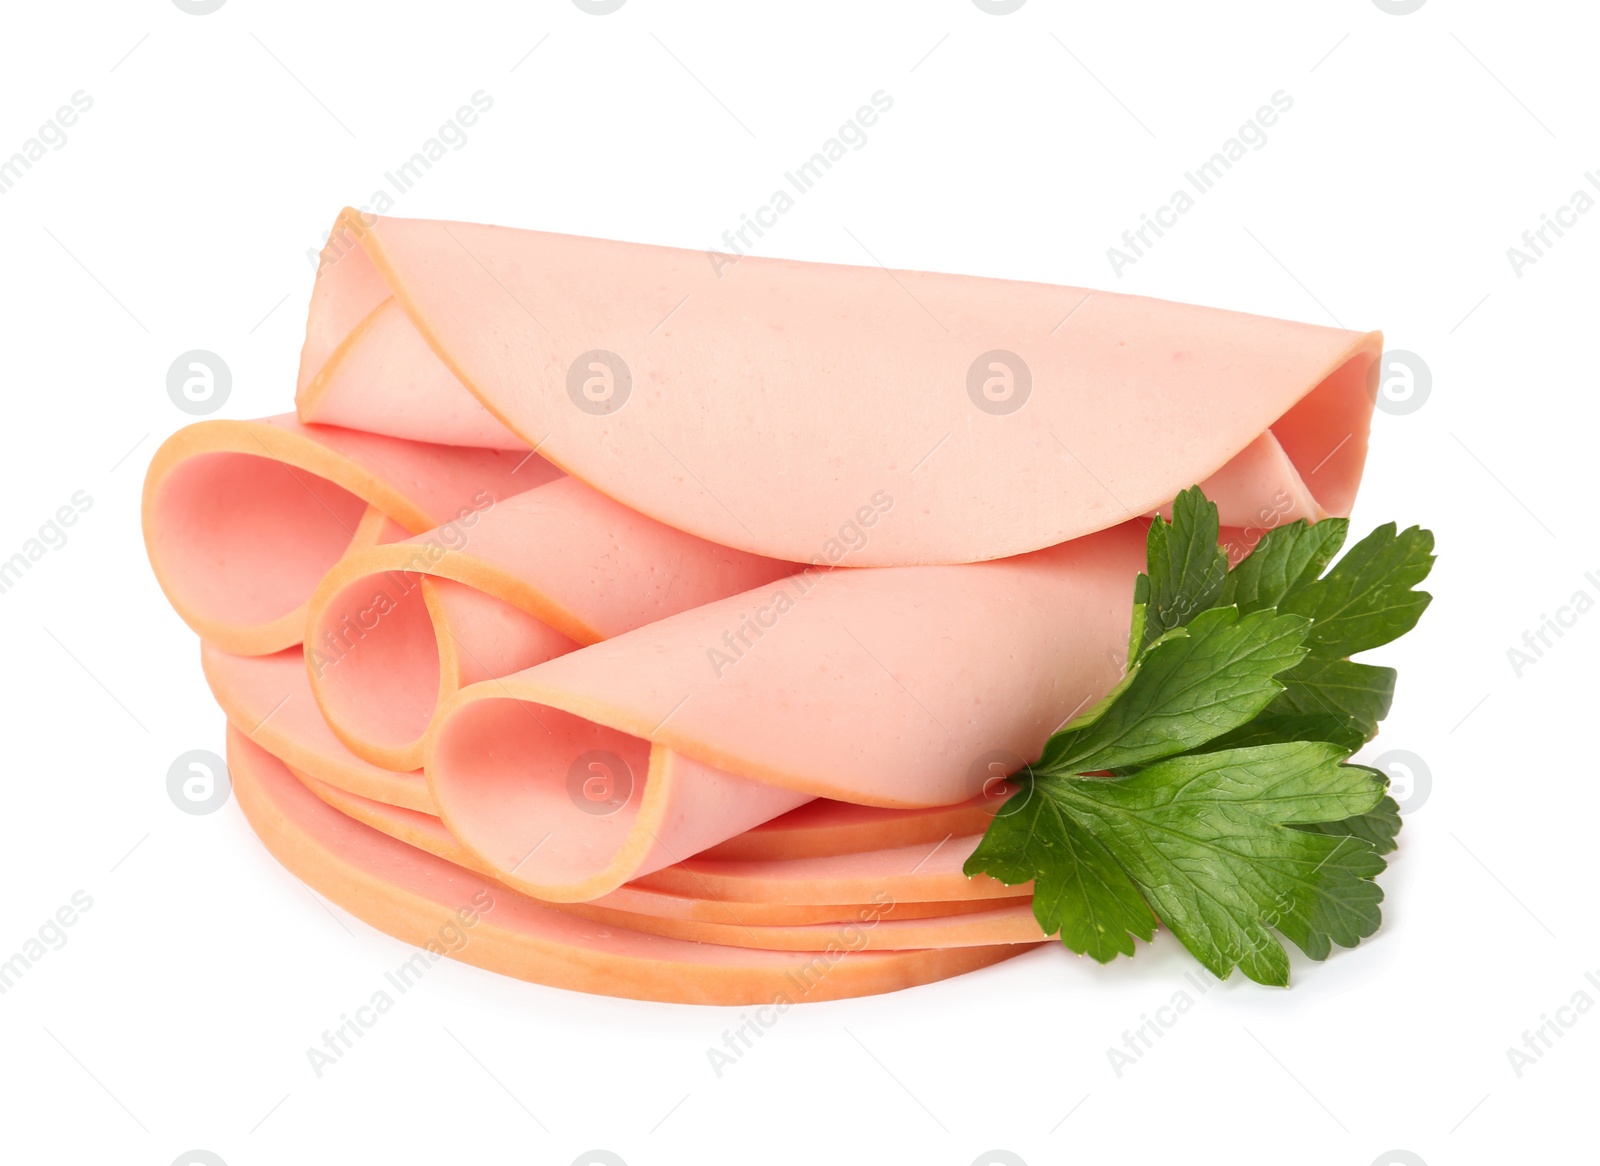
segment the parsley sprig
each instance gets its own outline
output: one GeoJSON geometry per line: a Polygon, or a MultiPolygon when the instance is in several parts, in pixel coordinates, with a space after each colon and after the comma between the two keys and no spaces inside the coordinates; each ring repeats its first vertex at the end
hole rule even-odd
{"type": "Polygon", "coordinates": [[[1177,497],[1170,522],[1157,516],[1148,530],[1147,571],[1136,579],[1127,674],[1110,695],[1050,737],[1039,761],[1011,778],[1020,787],[1003,805],[964,869],[1013,884],[1033,881],[1036,920],[1072,950],[1107,963],[1164,925],[1214,974],[1225,979],[1236,967],[1258,984],[1287,985],[1290,965],[1280,935],[1318,961],[1376,932],[1383,893],[1376,883],[1401,825],[1384,776],[1347,758],[1375,734],[1392,701],[1396,672],[1348,658],[1391,641],[1413,628],[1432,597],[1416,588],[1433,564],[1431,532],[1387,524],[1352,546],[1329,570],[1348,533],[1348,520],[1300,521],[1273,529],[1232,570],[1220,545],[1218,511],[1196,486],[1177,497]]]}

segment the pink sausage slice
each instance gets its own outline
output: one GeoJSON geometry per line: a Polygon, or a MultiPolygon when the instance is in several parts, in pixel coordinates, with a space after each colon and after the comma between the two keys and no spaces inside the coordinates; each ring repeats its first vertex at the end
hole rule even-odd
{"type": "Polygon", "coordinates": [[[589,751],[608,751],[636,774],[646,765],[701,778],[710,770],[814,796],[884,807],[952,806],[980,795],[991,778],[1037,756],[1051,732],[1110,688],[1122,675],[1134,577],[1143,563],[1143,531],[1130,524],[1028,556],[964,566],[839,570],[801,575],[666,619],[501,679],[460,690],[441,711],[427,740],[425,769],[442,814],[457,836],[492,860],[533,847],[566,802],[569,767],[589,751]]]}
{"type": "MultiPolygon", "coordinates": [[[[808,904],[753,902],[714,897],[696,885],[685,895],[628,884],[586,904],[551,904],[559,909],[595,918],[589,908],[688,922],[698,922],[737,927],[799,927],[812,924],[860,921],[862,912],[893,915],[894,919],[935,919],[995,909],[995,902],[985,899],[942,901],[894,900],[885,887],[872,888],[859,904],[818,903],[808,904]]],[[[290,765],[290,772],[325,802],[341,812],[396,839],[494,879],[494,872],[455,839],[436,817],[361,797],[322,781],[290,765]]]]}
{"type": "Polygon", "coordinates": [[[495,419],[478,400],[463,390],[458,380],[427,345],[393,297],[385,298],[342,339],[303,387],[300,395],[302,415],[326,424],[356,427],[418,441],[437,441],[446,436],[452,444],[503,449],[524,448],[527,444],[495,419]],[[369,411],[364,417],[359,409],[347,415],[342,411],[358,402],[369,411]],[[368,386],[381,386],[382,392],[370,391],[368,386]]]}
{"type": "Polygon", "coordinates": [[[147,550],[156,578],[178,614],[202,637],[236,654],[269,654],[301,642],[306,601],[324,573],[349,551],[438,526],[561,475],[549,462],[524,452],[443,447],[325,426],[303,425],[290,415],[254,421],[211,420],[189,426],[170,437],[155,454],[145,479],[142,522],[147,550]]]}
{"type": "Polygon", "coordinates": [[[756,949],[787,951],[817,951],[843,937],[859,950],[947,949],[1011,943],[1035,945],[1047,939],[1035,918],[1030,901],[1009,901],[989,909],[943,917],[899,918],[893,904],[861,906],[843,928],[837,923],[760,925],[749,922],[705,922],[622,911],[590,904],[568,905],[565,909],[587,918],[680,939],[756,949]]]}
{"type": "Polygon", "coordinates": [[[954,836],[982,833],[1013,787],[1007,783],[990,780],[979,795],[955,806],[928,808],[881,808],[819,798],[702,852],[700,856],[709,859],[766,860],[824,856],[921,844],[932,844],[954,836]]]}
{"type": "MultiPolygon", "coordinates": [[[[211,691],[233,726],[287,764],[323,799],[362,821],[462,865],[493,871],[445,830],[422,771],[398,772],[374,765],[353,753],[327,728],[312,698],[299,648],[267,656],[241,657],[202,643],[202,666],[211,691]]],[[[950,836],[981,831],[1002,795],[993,789],[965,804],[940,810],[888,810],[818,799],[701,852],[707,858],[767,859],[823,856],[934,842],[950,836]]],[[[625,910],[643,910],[635,900],[616,904],[625,910]]],[[[832,920],[787,918],[778,922],[796,923],[832,920]]],[[[639,894],[624,887],[612,894],[639,894]]]]}
{"type": "Polygon", "coordinates": [[[297,402],[301,418],[456,443],[500,444],[508,433],[623,505],[709,540],[775,558],[814,563],[850,542],[850,566],[962,563],[1026,553],[1152,512],[1196,481],[1222,502],[1224,524],[1247,527],[1269,511],[1289,518],[1348,513],[1364,461],[1382,337],[1132,296],[1005,280],[745,257],[730,266],[700,252],[470,224],[361,216],[347,209],[336,223],[313,294],[297,402]],[[398,387],[378,371],[427,366],[398,387]]]}
{"type": "Polygon", "coordinates": [[[674,530],[628,509],[568,476],[499,502],[439,530],[346,555],[323,579],[308,605],[306,657],[313,692],[334,733],[358,755],[384,768],[410,770],[422,764],[422,739],[440,702],[466,684],[500,677],[679,612],[774,581],[795,571],[795,565],[746,554],[674,530]]]}
{"type": "Polygon", "coordinates": [[[203,642],[201,656],[205,677],[218,703],[235,729],[291,766],[317,774],[320,779],[354,795],[414,811],[436,815],[437,808],[422,772],[397,772],[374,765],[351,752],[333,734],[321,716],[312,697],[299,647],[268,656],[241,656],[228,653],[213,644],[203,642]]]}
{"type": "Polygon", "coordinates": [[[545,907],[486,879],[354,821],[318,799],[277,760],[236,731],[229,730],[228,761],[237,800],[251,826],[271,852],[294,876],[370,924],[408,943],[430,948],[489,970],[548,985],[620,997],[701,1004],[792,1004],[891,991],[976,970],[1028,950],[1025,944],[912,951],[853,951],[843,939],[818,952],[759,951],[662,937],[593,922],[545,907]]]}
{"type": "Polygon", "coordinates": [[[635,886],[680,894],[694,893],[731,900],[794,904],[861,903],[886,898],[893,902],[1026,899],[1031,902],[1033,883],[1010,886],[983,874],[968,879],[961,868],[982,837],[977,835],[947,839],[936,844],[804,859],[765,861],[721,861],[697,857],[639,878],[635,886]]]}
{"type": "Polygon", "coordinates": [[[444,704],[427,736],[424,768],[443,821],[504,880],[540,898],[579,902],[683,860],[790,809],[780,798],[823,797],[881,807],[949,806],[968,801],[1039,753],[1050,732],[1112,687],[1120,675],[1131,613],[1132,581],[1144,559],[1142,531],[1133,523],[1021,558],[961,566],[818,571],[700,607],[497,680],[463,688],[444,704]]]}
{"type": "MultiPolygon", "coordinates": [[[[560,801],[536,805],[537,816],[527,817],[525,805],[474,803],[464,812],[500,881],[544,900],[585,901],[615,889],[637,874],[674,863],[809,801],[809,795],[736,777],[664,752],[656,759],[630,739],[552,710],[537,711],[510,700],[484,708],[498,722],[484,725],[482,743],[490,751],[572,752],[571,770],[560,801]],[[616,737],[616,753],[607,737],[595,753],[572,742],[598,734],[616,737]]],[[[441,810],[421,774],[392,771],[358,756],[333,734],[312,699],[309,677],[299,648],[263,657],[235,656],[207,643],[202,653],[207,679],[233,726],[289,763],[354,794],[431,814],[441,810]]]]}

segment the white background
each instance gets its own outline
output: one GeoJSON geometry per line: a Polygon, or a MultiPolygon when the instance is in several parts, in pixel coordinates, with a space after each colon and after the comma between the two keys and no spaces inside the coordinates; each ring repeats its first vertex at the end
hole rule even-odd
{"type": "Polygon", "coordinates": [[[7,5],[0,76],[0,158],[15,149],[80,88],[94,107],[0,202],[0,326],[5,360],[2,559],[80,489],[94,505],[0,603],[6,653],[7,830],[1,851],[0,960],[81,889],[94,905],[0,1001],[0,1156],[9,1161],[166,1163],[197,1146],[233,1165],[375,1161],[565,1163],[599,1145],[634,1166],[653,1163],[970,1162],[997,1147],[1029,1162],[1500,1163],[1566,1143],[1546,1160],[1576,1161],[1600,1052],[1600,1008],[1518,1078],[1505,1051],[1600,973],[1594,917],[1596,614],[1587,614],[1518,678],[1506,651],[1581,589],[1600,598],[1600,540],[1593,528],[1597,212],[1517,276],[1505,252],[1600,169],[1593,5],[1433,2],[1397,17],[1367,1],[1025,5],[1012,16],[985,15],[969,0],[788,5],[631,1],[613,16],[587,16],[566,0],[441,5],[232,0],[211,16],[184,15],[169,0],[7,5]],[[1431,367],[1432,395],[1413,413],[1379,413],[1355,526],[1421,522],[1439,534],[1436,601],[1418,631],[1383,655],[1402,670],[1396,710],[1369,755],[1402,748],[1426,760],[1433,790],[1408,818],[1378,937],[1319,966],[1298,957],[1288,992],[1237,981],[1213,988],[1120,1078],[1106,1051],[1183,987],[1191,961],[1169,937],[1106,969],[1050,946],[979,974],[890,996],[797,1008],[719,1080],[705,1057],[740,1011],[626,1002],[541,988],[446,961],[319,1081],[305,1055],[409,950],[309,894],[262,851],[233,805],[203,818],[179,813],[164,791],[167,766],[186,749],[222,749],[223,720],[202,685],[195,638],[166,607],[145,565],[137,523],[141,474],[157,443],[187,420],[165,395],[167,365],[193,347],[222,354],[235,376],[223,417],[288,410],[316,247],[342,203],[359,203],[479,88],[494,108],[395,208],[406,216],[455,218],[703,248],[714,245],[880,88],[895,106],[760,244],[766,254],[1108,287],[1348,327],[1379,327],[1431,367]],[[1140,262],[1115,276],[1105,252],[1279,89],[1294,109],[1140,262]]]}

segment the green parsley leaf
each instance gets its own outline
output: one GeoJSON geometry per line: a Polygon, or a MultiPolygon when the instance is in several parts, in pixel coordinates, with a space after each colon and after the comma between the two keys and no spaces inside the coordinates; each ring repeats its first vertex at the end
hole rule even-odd
{"type": "Polygon", "coordinates": [[[1227,554],[1218,544],[1220,532],[1218,510],[1197,486],[1180,493],[1173,502],[1171,523],[1157,515],[1152,521],[1147,534],[1148,573],[1136,580],[1135,604],[1142,609],[1135,621],[1138,638],[1131,643],[1130,660],[1167,632],[1185,624],[1197,614],[1215,606],[1227,578],[1227,554]]]}
{"type": "Polygon", "coordinates": [[[1429,574],[1434,558],[1432,533],[1413,527],[1398,533],[1393,522],[1378,528],[1349,550],[1325,576],[1317,577],[1344,540],[1348,523],[1336,518],[1310,525],[1300,521],[1269,532],[1227,578],[1220,602],[1234,601],[1245,611],[1269,608],[1306,615],[1314,621],[1305,641],[1310,651],[1304,663],[1281,678],[1287,690],[1262,716],[1273,717],[1335,716],[1344,720],[1345,728],[1322,739],[1360,744],[1372,738],[1391,706],[1396,675],[1393,670],[1345,660],[1350,654],[1387,643],[1414,627],[1432,596],[1412,588],[1429,574]]]}
{"type": "Polygon", "coordinates": [[[1313,628],[1306,640],[1318,656],[1342,658],[1389,642],[1413,628],[1432,599],[1430,594],[1412,589],[1429,574],[1434,561],[1432,533],[1413,527],[1397,534],[1394,522],[1379,527],[1344,554],[1326,576],[1293,586],[1277,605],[1279,610],[1312,617],[1313,628]]]}
{"type": "Polygon", "coordinates": [[[1363,742],[1375,735],[1378,723],[1386,717],[1391,707],[1397,673],[1390,668],[1312,655],[1282,677],[1286,691],[1267,710],[1272,714],[1335,715],[1344,719],[1351,733],[1358,734],[1363,742]]]}
{"type": "Polygon", "coordinates": [[[1334,822],[1296,825],[1297,829],[1333,835],[1348,835],[1367,841],[1378,855],[1392,853],[1397,847],[1397,837],[1402,827],[1402,819],[1398,805],[1390,795],[1385,794],[1372,811],[1334,822]]]}
{"type": "Polygon", "coordinates": [[[1268,709],[1246,724],[1206,744],[1207,751],[1289,741],[1324,741],[1340,745],[1352,753],[1365,743],[1365,736],[1353,726],[1348,716],[1332,713],[1300,713],[1280,710],[1276,701],[1268,709]]]}
{"type": "Polygon", "coordinates": [[[1058,934],[1068,948],[1106,964],[1119,954],[1134,955],[1134,937],[1149,941],[1157,928],[1155,916],[1123,869],[1100,842],[1063,809],[1058,802],[1025,777],[1025,787],[999,811],[1005,824],[991,827],[967,863],[969,870],[980,869],[1012,885],[1034,880],[1033,912],[1045,935],[1058,934]]]}
{"type": "Polygon", "coordinates": [[[1382,781],[1362,767],[1341,765],[1346,751],[1324,742],[1295,742],[1164,759],[1127,778],[1038,778],[1013,797],[1032,796],[1022,812],[997,816],[966,868],[1021,883],[1025,874],[1045,883],[1050,900],[1035,916],[1047,930],[1055,922],[1067,947],[1103,961],[1131,952],[1133,937],[1148,938],[1148,929],[1104,859],[1108,855],[1163,923],[1212,973],[1225,978],[1236,966],[1257,983],[1284,985],[1289,978],[1288,956],[1272,932],[1275,928],[1313,958],[1325,958],[1333,944],[1353,946],[1378,928],[1382,894],[1372,880],[1386,865],[1365,841],[1289,828],[1295,825],[1345,819],[1372,811],[1383,795],[1382,781]],[[1092,848],[1097,847],[1090,865],[1075,859],[1092,848]],[[1069,849],[1075,862],[1058,861],[1069,849]]]}
{"type": "Polygon", "coordinates": [[[1303,519],[1268,531],[1257,543],[1249,555],[1229,573],[1221,594],[1220,603],[1237,605],[1243,613],[1278,606],[1287,595],[1318,577],[1343,544],[1348,530],[1348,519],[1332,518],[1311,525],[1303,519]]]}

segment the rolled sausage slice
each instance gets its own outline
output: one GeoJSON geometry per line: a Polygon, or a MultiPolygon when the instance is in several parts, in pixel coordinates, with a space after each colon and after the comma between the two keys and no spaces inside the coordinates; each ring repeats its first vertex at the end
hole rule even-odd
{"type": "Polygon", "coordinates": [[[323,578],[308,606],[306,658],[313,693],[332,730],[354,753],[384,768],[410,770],[422,764],[422,738],[439,703],[467,684],[496,678],[679,612],[777,580],[798,567],[723,547],[660,524],[607,498],[574,478],[564,476],[434,531],[348,554],[323,578]]]}
{"type": "Polygon", "coordinates": [[[307,601],[323,574],[347,553],[460,520],[504,498],[555,479],[561,471],[529,452],[443,446],[300,422],[290,415],[251,421],[210,420],[188,426],[170,437],[155,453],[144,484],[142,518],[146,548],[156,578],[175,610],[202,637],[235,654],[270,654],[301,642],[307,601]]]}
{"type": "Polygon", "coordinates": [[[779,792],[887,808],[955,806],[981,796],[993,781],[1037,757],[1050,733],[1117,683],[1126,653],[1133,580],[1143,561],[1143,531],[1137,522],[1019,558],[963,566],[882,568],[805,573],[647,625],[500,679],[463,688],[445,703],[427,735],[424,768],[445,825],[503,880],[539,899],[588,900],[734,837],[775,815],[779,792]]]}

